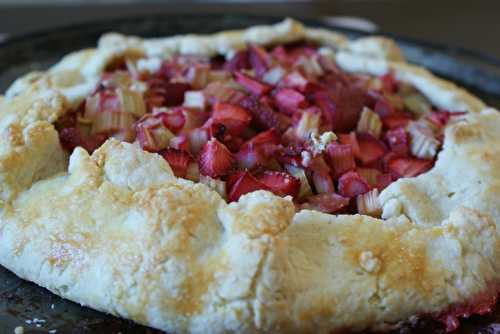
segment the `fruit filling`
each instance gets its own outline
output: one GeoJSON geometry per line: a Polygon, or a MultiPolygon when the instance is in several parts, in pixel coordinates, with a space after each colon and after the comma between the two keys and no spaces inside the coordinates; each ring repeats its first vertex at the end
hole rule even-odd
{"type": "Polygon", "coordinates": [[[75,110],[68,113],[56,122],[62,146],[70,152],[79,145],[91,153],[110,137],[139,144],[142,149],[159,154],[167,161],[176,176],[203,183],[216,191],[229,202],[236,201],[244,194],[258,190],[268,190],[279,196],[292,196],[298,208],[306,208],[331,213],[359,213],[380,217],[381,211],[378,194],[391,183],[402,177],[414,177],[432,168],[443,139],[443,128],[452,116],[459,114],[434,107],[414,88],[397,80],[391,72],[379,77],[345,73],[337,67],[331,50],[305,42],[267,48],[251,45],[227,58],[220,57],[210,58],[192,55],[174,56],[166,60],[154,59],[118,59],[107,68],[94,92],[75,110]]]}

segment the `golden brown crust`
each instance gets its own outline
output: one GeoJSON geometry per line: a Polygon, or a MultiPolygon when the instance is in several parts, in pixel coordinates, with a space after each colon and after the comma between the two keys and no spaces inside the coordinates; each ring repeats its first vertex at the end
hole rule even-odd
{"type": "Polygon", "coordinates": [[[498,226],[500,222],[500,191],[499,158],[500,116],[496,110],[485,110],[482,102],[460,89],[404,62],[399,51],[388,40],[373,38],[351,42],[336,34],[323,30],[308,29],[291,20],[273,27],[255,27],[243,32],[225,32],[210,36],[192,36],[150,40],[112,35],[104,37],[96,50],[85,50],[68,56],[46,73],[35,73],[19,79],[0,100],[0,128],[3,139],[0,149],[0,176],[2,207],[0,226],[0,263],[22,277],[33,281],[64,297],[92,307],[172,332],[215,333],[238,332],[325,333],[337,330],[386,329],[415,314],[441,312],[451,304],[467,301],[500,279],[498,226]],[[434,104],[451,109],[464,109],[473,113],[447,128],[444,147],[433,170],[419,177],[395,182],[381,194],[386,221],[364,216],[334,216],[307,210],[296,213],[290,198],[281,198],[264,191],[247,194],[229,205],[216,193],[204,185],[175,178],[169,166],[160,156],[142,151],[138,146],[109,140],[91,156],[82,149],[76,149],[71,156],[68,168],[52,122],[91,91],[104,67],[112,60],[123,55],[156,57],[163,54],[197,52],[230,54],[250,41],[262,44],[283,42],[302,38],[314,39],[335,48],[337,63],[346,70],[377,75],[391,68],[398,79],[416,85],[434,104]]]}

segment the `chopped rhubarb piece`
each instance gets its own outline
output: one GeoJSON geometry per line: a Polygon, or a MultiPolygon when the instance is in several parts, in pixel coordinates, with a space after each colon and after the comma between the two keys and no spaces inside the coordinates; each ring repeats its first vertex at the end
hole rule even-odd
{"type": "Polygon", "coordinates": [[[392,114],[382,117],[382,122],[385,127],[389,129],[393,129],[402,127],[406,127],[409,122],[413,120],[412,116],[405,113],[399,112],[392,114]]]}
{"type": "Polygon", "coordinates": [[[184,97],[184,107],[191,108],[196,108],[204,110],[207,104],[207,102],[204,93],[201,91],[186,91],[184,97]]]}
{"type": "Polygon", "coordinates": [[[239,91],[240,87],[236,87],[237,84],[233,81],[227,82],[213,82],[208,85],[203,91],[208,103],[210,104],[214,104],[218,102],[237,104],[246,96],[243,92],[239,91]]]}
{"type": "Polygon", "coordinates": [[[248,56],[249,62],[251,66],[254,70],[257,77],[261,77],[267,70],[271,62],[271,58],[269,54],[268,54],[266,50],[254,44],[250,44],[248,48],[248,56]]]}
{"type": "Polygon", "coordinates": [[[173,132],[176,133],[185,126],[186,119],[182,108],[178,108],[170,109],[162,108],[157,111],[153,111],[155,117],[161,120],[166,127],[173,132]]]}
{"type": "Polygon", "coordinates": [[[382,172],[374,168],[361,168],[361,167],[356,169],[356,171],[373,189],[373,187],[377,187],[378,183],[377,184],[377,179],[382,173],[382,172]]]}
{"type": "Polygon", "coordinates": [[[216,123],[224,124],[230,133],[234,134],[238,134],[242,131],[248,126],[251,121],[251,117],[246,110],[239,106],[225,103],[216,103],[213,108],[212,120],[216,123]]]}
{"type": "Polygon", "coordinates": [[[185,178],[194,182],[199,182],[200,180],[200,173],[198,163],[197,163],[194,161],[193,161],[188,164],[186,175],[185,178]]]}
{"type": "Polygon", "coordinates": [[[281,110],[287,113],[292,113],[296,112],[300,108],[304,108],[307,103],[305,97],[300,93],[294,89],[282,88],[277,91],[273,96],[276,106],[281,110]]]}
{"type": "Polygon", "coordinates": [[[254,126],[258,129],[263,130],[274,128],[281,132],[283,132],[287,129],[289,124],[287,124],[286,119],[282,117],[270,107],[267,103],[263,103],[253,96],[249,96],[244,99],[240,102],[240,106],[241,106],[251,114],[252,118],[252,122],[254,126]]]}
{"type": "Polygon", "coordinates": [[[433,160],[424,160],[415,158],[407,157],[397,157],[388,161],[388,169],[392,172],[401,177],[413,177],[423,173],[427,171],[432,168],[433,164],[433,160]]]}
{"type": "Polygon", "coordinates": [[[398,89],[398,85],[393,73],[391,72],[387,72],[387,73],[381,76],[380,78],[382,82],[382,89],[387,92],[391,93],[395,93],[398,89]]]}
{"type": "Polygon", "coordinates": [[[324,74],[323,69],[320,64],[317,56],[309,57],[304,56],[300,56],[295,63],[295,67],[296,66],[302,70],[306,75],[307,76],[313,78],[321,76],[324,74]]]}
{"type": "Polygon", "coordinates": [[[295,128],[295,136],[299,139],[304,141],[309,139],[311,136],[311,134],[316,134],[319,132],[320,120],[320,114],[315,112],[310,112],[305,110],[301,113],[301,117],[299,122],[295,128]]]}
{"type": "Polygon", "coordinates": [[[347,145],[332,143],[327,146],[326,152],[329,158],[330,164],[333,169],[336,178],[347,172],[355,169],[356,167],[353,154],[351,145],[347,145]]]}
{"type": "Polygon", "coordinates": [[[357,132],[362,132],[367,133],[371,135],[376,138],[379,138],[382,131],[382,122],[379,115],[374,112],[370,109],[366,107],[364,107],[357,125],[357,132]]]}
{"type": "Polygon", "coordinates": [[[267,71],[262,77],[262,81],[270,85],[277,85],[284,76],[285,76],[286,72],[284,68],[280,66],[276,66],[267,71]]]}
{"type": "Polygon", "coordinates": [[[390,103],[384,99],[378,99],[376,103],[374,108],[374,112],[378,114],[381,118],[391,115],[395,113],[394,109],[390,103]]]}
{"type": "Polygon", "coordinates": [[[266,171],[261,174],[257,176],[257,180],[264,184],[275,194],[279,196],[290,196],[295,197],[298,195],[300,188],[300,181],[296,178],[287,173],[283,172],[273,171],[266,171]]]}
{"type": "Polygon", "coordinates": [[[374,189],[366,193],[358,195],[356,199],[357,208],[359,214],[365,215],[369,215],[375,217],[380,217],[382,210],[381,204],[379,200],[379,193],[377,189],[374,189]]]}
{"type": "Polygon", "coordinates": [[[243,70],[241,69],[246,69],[250,67],[248,56],[248,52],[245,50],[237,52],[229,61],[228,59],[224,65],[224,69],[233,72],[243,70]]]}
{"type": "Polygon", "coordinates": [[[339,178],[338,185],[338,191],[340,195],[351,198],[365,193],[369,191],[370,187],[366,181],[356,172],[348,172],[343,175],[339,178]]]}
{"type": "Polygon", "coordinates": [[[197,65],[189,67],[185,76],[186,80],[191,86],[193,88],[198,90],[204,88],[208,83],[210,70],[209,66],[205,65],[195,64],[197,65]]]}
{"type": "Polygon", "coordinates": [[[256,79],[244,74],[240,72],[236,72],[235,75],[236,81],[240,84],[249,92],[254,95],[260,96],[269,93],[272,89],[272,87],[256,79]]]}
{"type": "Polygon", "coordinates": [[[169,147],[179,150],[189,151],[189,141],[187,136],[185,135],[179,135],[171,138],[169,143],[169,147]]]}
{"type": "Polygon", "coordinates": [[[220,143],[216,138],[211,138],[203,147],[199,155],[199,166],[201,174],[215,178],[225,175],[233,168],[234,162],[234,157],[224,144],[220,143]]]}
{"type": "Polygon", "coordinates": [[[411,152],[415,157],[423,159],[433,159],[436,155],[439,148],[441,144],[439,140],[435,138],[433,131],[426,124],[422,122],[411,122],[407,127],[410,139],[410,148],[411,152]]]}
{"type": "Polygon", "coordinates": [[[357,136],[357,140],[360,150],[358,154],[355,153],[356,158],[357,158],[365,165],[372,163],[378,160],[383,157],[387,150],[386,146],[379,140],[368,134],[363,133],[359,133],[357,136]]]}
{"type": "Polygon", "coordinates": [[[236,180],[232,179],[230,183],[227,184],[229,190],[228,199],[229,202],[237,201],[242,195],[255,191],[260,190],[270,190],[266,185],[260,182],[248,172],[246,171],[244,172],[238,172],[236,180]]]}
{"type": "Polygon", "coordinates": [[[287,87],[294,88],[304,93],[309,91],[312,86],[311,84],[306,77],[304,77],[301,73],[297,71],[293,71],[284,76],[284,77],[281,83],[284,87],[287,87]]]}
{"type": "Polygon", "coordinates": [[[105,133],[109,134],[120,131],[125,130],[131,129],[136,119],[134,115],[130,113],[120,112],[110,112],[108,111],[99,113],[94,116],[92,125],[91,130],[91,134],[105,133]]]}
{"type": "MultiPolygon", "coordinates": [[[[310,158],[309,164],[303,160],[304,165],[308,166],[312,173],[312,178],[315,188],[318,193],[325,193],[334,192],[334,188],[333,181],[330,175],[330,169],[324,159],[322,155],[318,155],[310,158]]],[[[309,153],[309,152],[303,150],[302,154],[309,153]]]]}
{"type": "Polygon", "coordinates": [[[185,178],[187,173],[187,169],[189,164],[192,160],[191,156],[185,151],[178,150],[173,148],[167,148],[159,153],[168,163],[173,171],[175,176],[185,178]]]}
{"type": "Polygon", "coordinates": [[[392,151],[399,155],[407,155],[409,150],[409,146],[408,137],[406,132],[404,128],[396,128],[386,132],[385,138],[391,150],[392,151]]]}
{"type": "Polygon", "coordinates": [[[394,180],[393,176],[389,173],[385,173],[385,174],[378,175],[376,178],[376,185],[375,187],[381,191],[383,190],[393,182],[394,180]]]}
{"type": "Polygon", "coordinates": [[[295,165],[286,165],[285,167],[286,171],[292,175],[294,177],[300,182],[300,187],[299,191],[297,195],[298,198],[304,198],[309,196],[313,194],[313,193],[305,172],[303,168],[300,168],[295,165]]]}
{"type": "Polygon", "coordinates": [[[349,204],[349,198],[342,197],[342,196],[335,193],[323,193],[325,194],[320,194],[308,197],[306,202],[303,206],[304,209],[309,209],[321,211],[327,213],[334,213],[340,210],[345,207],[349,204]]]}

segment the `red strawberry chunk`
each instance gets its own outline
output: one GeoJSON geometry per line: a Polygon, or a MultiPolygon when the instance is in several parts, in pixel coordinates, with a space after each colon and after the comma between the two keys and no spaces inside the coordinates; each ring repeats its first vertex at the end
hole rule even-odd
{"type": "Polygon", "coordinates": [[[179,150],[188,151],[189,149],[189,141],[187,136],[185,135],[180,135],[170,139],[169,146],[172,148],[179,150]]]}
{"type": "Polygon", "coordinates": [[[383,174],[377,175],[376,179],[376,183],[375,187],[381,191],[391,184],[394,180],[393,175],[392,177],[391,173],[387,173],[383,174]]]}
{"type": "Polygon", "coordinates": [[[89,137],[85,137],[78,128],[72,127],[64,128],[59,131],[59,137],[62,147],[67,150],[71,152],[77,147],[79,146],[91,153],[101,145],[102,145],[107,138],[107,135],[103,134],[97,134],[89,137]]]}
{"type": "Polygon", "coordinates": [[[182,108],[177,108],[166,111],[168,112],[160,112],[153,115],[157,118],[161,120],[164,125],[170,130],[175,133],[183,128],[186,121],[182,108]]]}
{"type": "Polygon", "coordinates": [[[397,113],[390,114],[381,118],[384,126],[389,129],[393,129],[398,128],[405,127],[407,126],[409,122],[413,120],[412,116],[408,114],[400,112],[395,112],[397,113]]]}
{"type": "Polygon", "coordinates": [[[378,114],[381,118],[391,115],[395,113],[395,111],[391,104],[387,101],[385,99],[381,98],[375,103],[374,112],[378,114]]]}
{"type": "Polygon", "coordinates": [[[232,72],[239,71],[243,69],[248,69],[250,66],[248,57],[248,53],[245,49],[241,51],[237,52],[233,57],[224,64],[224,69],[232,72]]]}
{"type": "Polygon", "coordinates": [[[324,193],[308,197],[306,203],[304,203],[303,208],[316,210],[321,211],[327,213],[334,213],[345,207],[349,204],[349,198],[342,197],[338,194],[334,193],[324,193]]]}
{"type": "Polygon", "coordinates": [[[186,83],[176,82],[172,83],[163,81],[162,82],[154,84],[151,91],[154,93],[152,97],[163,99],[163,103],[159,106],[173,106],[182,105],[184,100],[184,96],[185,92],[191,90],[191,86],[186,83]]]}
{"type": "Polygon", "coordinates": [[[224,175],[228,174],[233,167],[235,161],[233,156],[226,146],[213,137],[203,147],[199,155],[198,161],[199,165],[200,172],[202,175],[209,176],[213,178],[217,178],[224,175]]]}
{"type": "Polygon", "coordinates": [[[358,196],[367,192],[370,190],[370,186],[368,184],[358,173],[354,172],[348,172],[341,176],[339,180],[338,187],[339,194],[345,197],[349,197],[349,198],[358,196]]]}
{"type": "Polygon", "coordinates": [[[254,70],[257,77],[261,77],[268,69],[271,62],[271,58],[269,54],[268,54],[266,50],[254,44],[250,44],[248,48],[248,56],[249,62],[251,66],[254,70]]]}
{"type": "Polygon", "coordinates": [[[238,134],[242,131],[248,126],[251,121],[251,117],[248,112],[239,106],[226,103],[216,103],[213,108],[213,112],[212,117],[214,123],[218,123],[222,124],[233,134],[238,134]]]}
{"type": "Polygon", "coordinates": [[[327,146],[327,154],[329,158],[330,164],[333,169],[335,177],[339,177],[343,174],[351,170],[354,170],[356,166],[355,163],[351,145],[345,145],[333,143],[327,146]]]}
{"type": "Polygon", "coordinates": [[[413,177],[423,173],[427,171],[432,168],[433,164],[433,160],[426,160],[409,157],[396,157],[388,161],[388,169],[400,177],[413,177]]]}
{"type": "Polygon", "coordinates": [[[159,153],[168,163],[172,169],[174,175],[178,177],[185,178],[187,173],[188,166],[192,159],[190,155],[187,152],[172,148],[167,148],[159,153]]]}
{"type": "Polygon", "coordinates": [[[283,88],[285,89],[279,89],[273,97],[276,104],[280,110],[290,113],[294,113],[300,108],[304,108],[307,104],[304,95],[295,90],[291,89],[283,88]]]}
{"type": "Polygon", "coordinates": [[[409,150],[409,146],[408,137],[406,132],[404,128],[398,128],[391,130],[387,131],[385,136],[386,140],[389,145],[390,149],[395,153],[401,155],[407,155],[409,150]]]}
{"type": "Polygon", "coordinates": [[[389,93],[393,93],[397,92],[398,88],[398,85],[393,73],[389,72],[387,72],[387,73],[381,76],[380,78],[382,82],[382,89],[387,92],[389,93]]]}
{"type": "Polygon", "coordinates": [[[249,92],[254,95],[260,96],[269,93],[272,89],[272,87],[256,79],[244,74],[240,72],[236,72],[235,74],[235,78],[237,82],[241,85],[249,92]]]}
{"type": "Polygon", "coordinates": [[[300,181],[296,178],[287,173],[283,172],[273,171],[266,171],[261,174],[257,176],[257,180],[264,184],[275,194],[279,196],[289,196],[296,197],[300,189],[300,181]]]}
{"type": "Polygon", "coordinates": [[[360,149],[356,134],[355,132],[352,132],[348,134],[340,134],[338,135],[338,139],[340,143],[346,145],[350,145],[354,156],[356,156],[360,155],[360,149]]]}
{"type": "Polygon", "coordinates": [[[266,130],[272,128],[274,128],[283,133],[288,127],[287,119],[283,117],[278,113],[273,110],[267,103],[263,103],[253,96],[248,96],[240,102],[240,106],[242,107],[250,113],[252,117],[252,122],[255,127],[260,130],[266,130]]]}
{"type": "Polygon", "coordinates": [[[251,139],[242,145],[236,156],[236,158],[240,167],[246,169],[252,169],[259,166],[265,166],[272,160],[272,156],[279,150],[279,139],[275,130],[272,129],[261,133],[251,139]]]}
{"type": "Polygon", "coordinates": [[[373,163],[383,157],[387,150],[385,145],[379,140],[368,134],[364,133],[357,133],[357,140],[360,150],[356,157],[365,165],[373,163]]]}
{"type": "Polygon", "coordinates": [[[236,201],[243,195],[254,191],[261,190],[271,190],[267,186],[259,181],[253,176],[249,172],[245,171],[246,172],[237,172],[237,179],[233,178],[229,184],[229,181],[227,186],[231,185],[231,187],[228,187],[229,191],[228,192],[228,201],[231,202],[236,201]]]}

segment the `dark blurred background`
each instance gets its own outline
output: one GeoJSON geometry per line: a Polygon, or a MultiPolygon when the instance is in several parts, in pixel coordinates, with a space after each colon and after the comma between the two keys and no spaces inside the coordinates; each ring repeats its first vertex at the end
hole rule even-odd
{"type": "Polygon", "coordinates": [[[359,28],[373,32],[382,32],[447,45],[470,49],[500,58],[500,0],[485,1],[479,0],[454,1],[440,0],[431,1],[405,0],[352,0],[306,1],[297,0],[281,1],[244,0],[208,1],[99,0],[58,0],[46,1],[24,0],[0,0],[0,36],[28,33],[66,25],[110,18],[135,16],[151,13],[195,13],[201,16],[208,13],[269,15],[311,18],[318,18],[337,25],[359,28]]]}

